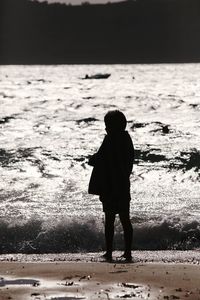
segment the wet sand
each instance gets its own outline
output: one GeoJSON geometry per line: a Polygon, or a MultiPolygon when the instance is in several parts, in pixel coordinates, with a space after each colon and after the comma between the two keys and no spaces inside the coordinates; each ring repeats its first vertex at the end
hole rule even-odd
{"type": "Polygon", "coordinates": [[[172,263],[120,263],[90,262],[53,262],[36,262],[32,263],[14,262],[0,262],[0,300],[12,299],[17,300],[57,300],[80,299],[121,299],[125,298],[134,299],[179,299],[200,300],[200,269],[199,265],[172,263]]]}

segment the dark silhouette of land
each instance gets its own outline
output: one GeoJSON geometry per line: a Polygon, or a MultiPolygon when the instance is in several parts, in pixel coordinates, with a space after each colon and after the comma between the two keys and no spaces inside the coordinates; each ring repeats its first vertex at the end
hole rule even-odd
{"type": "Polygon", "coordinates": [[[45,2],[41,3],[27,0],[0,0],[0,64],[50,64],[73,63],[149,63],[172,62],[195,62],[200,61],[200,0],[141,0],[101,5],[90,5],[74,6],[59,4],[53,4],[49,5],[45,2]]]}

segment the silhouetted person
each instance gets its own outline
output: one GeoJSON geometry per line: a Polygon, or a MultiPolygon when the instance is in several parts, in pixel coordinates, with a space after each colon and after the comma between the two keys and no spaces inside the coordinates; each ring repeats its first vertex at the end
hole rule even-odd
{"type": "Polygon", "coordinates": [[[132,171],[134,156],[134,147],[129,133],[125,130],[127,122],[126,118],[123,113],[117,110],[110,111],[105,115],[104,120],[107,134],[104,139],[102,144],[99,149],[89,160],[89,164],[94,167],[91,176],[89,186],[89,193],[99,195],[103,206],[103,210],[105,213],[105,229],[106,253],[102,256],[109,261],[112,259],[114,228],[115,215],[119,213],[120,220],[122,224],[124,232],[125,250],[123,256],[127,261],[131,261],[132,258],[131,253],[132,237],[133,231],[129,216],[130,202],[131,199],[130,194],[130,182],[129,178],[132,171]]]}

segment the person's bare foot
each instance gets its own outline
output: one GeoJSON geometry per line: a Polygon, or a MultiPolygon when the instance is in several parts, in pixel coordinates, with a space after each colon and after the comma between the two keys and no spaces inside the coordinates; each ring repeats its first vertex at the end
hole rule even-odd
{"type": "Polygon", "coordinates": [[[123,261],[128,262],[132,262],[132,257],[131,252],[126,252],[128,253],[124,252],[120,257],[122,259],[126,259],[123,261]]]}
{"type": "Polygon", "coordinates": [[[105,254],[101,256],[105,261],[110,262],[112,261],[112,252],[111,254],[107,252],[105,254]]]}

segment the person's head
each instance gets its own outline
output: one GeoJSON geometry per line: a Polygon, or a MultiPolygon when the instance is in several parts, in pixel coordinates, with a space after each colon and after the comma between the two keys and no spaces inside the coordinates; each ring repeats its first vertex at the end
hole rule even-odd
{"type": "Polygon", "coordinates": [[[125,116],[121,111],[117,110],[112,110],[114,111],[110,111],[105,115],[104,120],[106,128],[107,133],[115,133],[124,131],[126,127],[127,121],[125,116]]]}

